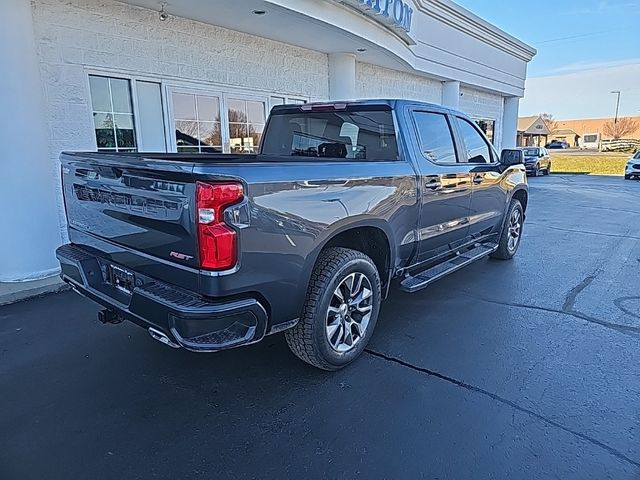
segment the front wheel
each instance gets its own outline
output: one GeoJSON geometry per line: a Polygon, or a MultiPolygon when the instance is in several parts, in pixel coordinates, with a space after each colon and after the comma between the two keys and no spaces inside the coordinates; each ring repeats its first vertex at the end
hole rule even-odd
{"type": "Polygon", "coordinates": [[[520,243],[522,233],[524,218],[524,212],[521,203],[516,199],[512,199],[508,209],[506,219],[500,237],[497,250],[491,254],[491,257],[504,260],[512,258],[516,253],[520,243]]]}
{"type": "Polygon", "coordinates": [[[380,276],[374,263],[367,255],[355,250],[339,247],[322,250],[313,270],[302,315],[297,325],[285,332],[285,336],[288,346],[295,355],[307,363],[324,370],[337,370],[356,359],[366,347],[375,327],[381,302],[381,287],[380,276]]]}

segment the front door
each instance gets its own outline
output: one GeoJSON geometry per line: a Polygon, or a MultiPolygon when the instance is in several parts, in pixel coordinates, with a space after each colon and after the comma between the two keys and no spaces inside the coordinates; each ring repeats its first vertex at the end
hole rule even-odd
{"type": "Polygon", "coordinates": [[[492,233],[498,233],[500,230],[508,196],[507,190],[508,186],[503,184],[504,178],[501,171],[498,156],[484,135],[475,124],[462,117],[455,117],[459,135],[464,146],[466,161],[470,169],[472,188],[469,219],[469,233],[471,237],[479,238],[492,233]]]}
{"type": "Polygon", "coordinates": [[[458,161],[460,157],[456,144],[450,118],[445,112],[420,110],[411,111],[417,137],[415,154],[420,172],[419,192],[421,203],[421,212],[417,234],[419,243],[418,260],[422,262],[453,249],[467,237],[469,226],[469,213],[471,193],[471,181],[469,167],[466,163],[458,161]]]}

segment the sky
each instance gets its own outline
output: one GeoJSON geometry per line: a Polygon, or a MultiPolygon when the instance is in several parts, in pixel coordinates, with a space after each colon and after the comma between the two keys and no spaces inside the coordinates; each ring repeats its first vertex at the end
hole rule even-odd
{"type": "Polygon", "coordinates": [[[529,65],[524,99],[520,101],[520,115],[530,115],[546,112],[560,119],[604,117],[613,117],[618,96],[609,92],[620,89],[620,116],[640,115],[640,0],[541,0],[537,2],[485,0],[454,0],[460,5],[537,49],[538,53],[529,65]]]}

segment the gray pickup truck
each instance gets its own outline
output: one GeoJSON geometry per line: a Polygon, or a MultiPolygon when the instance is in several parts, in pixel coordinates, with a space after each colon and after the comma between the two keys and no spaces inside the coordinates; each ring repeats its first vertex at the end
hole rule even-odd
{"type": "Polygon", "coordinates": [[[401,100],[371,100],[274,107],[264,131],[259,154],[62,153],[61,164],[70,243],[57,248],[62,278],[79,293],[106,307],[98,313],[103,323],[135,322],[164,344],[199,352],[211,352],[260,341],[265,335],[283,331],[294,355],[317,367],[331,371],[343,367],[360,355],[373,333],[381,303],[394,280],[405,292],[414,292],[484,256],[511,259],[519,245],[529,195],[521,150],[504,150],[499,156],[473,121],[461,113],[430,104],[401,100]]]}

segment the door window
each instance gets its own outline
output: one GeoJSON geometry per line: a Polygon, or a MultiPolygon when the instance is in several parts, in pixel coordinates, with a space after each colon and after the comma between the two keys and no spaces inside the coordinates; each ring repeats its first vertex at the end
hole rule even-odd
{"type": "Polygon", "coordinates": [[[416,111],[413,114],[418,136],[419,144],[422,155],[427,159],[436,163],[456,163],[457,157],[451,130],[447,117],[443,114],[416,111]]]}
{"type": "Polygon", "coordinates": [[[172,97],[175,128],[176,147],[178,152],[207,153],[222,153],[222,146],[220,111],[220,102],[218,96],[183,93],[173,93],[172,97]]]}
{"type": "Polygon", "coordinates": [[[492,163],[492,159],[489,146],[481,134],[472,123],[465,119],[458,117],[458,123],[460,130],[467,152],[467,161],[470,163],[492,163]]]}

